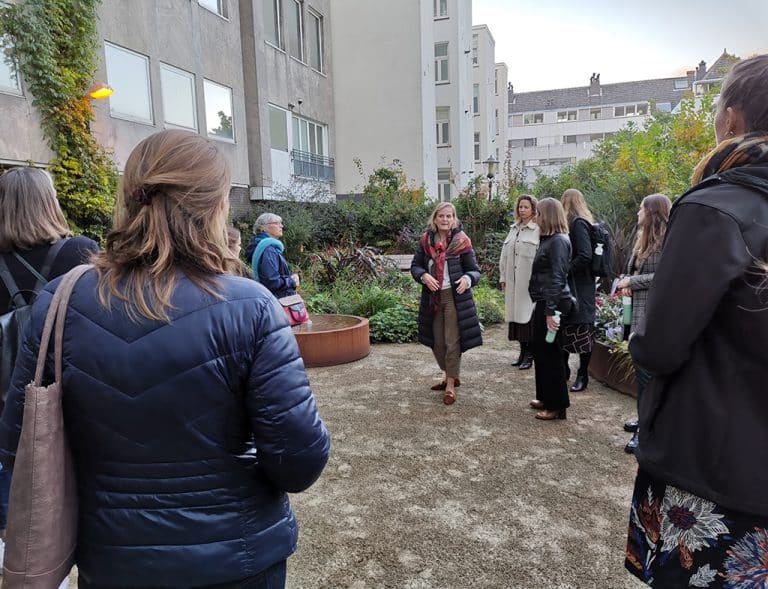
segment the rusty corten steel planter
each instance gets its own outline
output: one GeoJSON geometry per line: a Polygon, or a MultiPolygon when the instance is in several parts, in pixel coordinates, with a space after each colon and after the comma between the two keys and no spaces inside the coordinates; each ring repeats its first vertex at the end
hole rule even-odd
{"type": "Polygon", "coordinates": [[[305,366],[310,367],[330,366],[355,361],[366,357],[370,352],[369,321],[365,318],[347,315],[327,315],[310,315],[311,325],[300,325],[293,328],[305,366]]]}

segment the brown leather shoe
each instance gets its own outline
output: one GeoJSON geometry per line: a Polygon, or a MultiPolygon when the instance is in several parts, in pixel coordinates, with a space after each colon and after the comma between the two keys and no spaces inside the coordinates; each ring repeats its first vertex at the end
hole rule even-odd
{"type": "Polygon", "coordinates": [[[534,400],[530,401],[529,405],[532,409],[543,410],[545,407],[543,403],[539,400],[534,400]]]}
{"type": "Polygon", "coordinates": [[[449,405],[453,404],[455,402],[456,398],[455,391],[447,391],[444,393],[443,400],[444,404],[449,405]]]}
{"type": "MultiPolygon", "coordinates": [[[[443,381],[434,385],[430,387],[431,390],[436,391],[443,391],[447,388],[447,383],[444,379],[443,381]]],[[[460,379],[456,378],[454,381],[454,387],[457,388],[461,385],[460,379]]]]}
{"type": "Polygon", "coordinates": [[[566,420],[566,409],[557,410],[549,411],[545,410],[535,414],[535,418],[542,420],[566,420]]]}

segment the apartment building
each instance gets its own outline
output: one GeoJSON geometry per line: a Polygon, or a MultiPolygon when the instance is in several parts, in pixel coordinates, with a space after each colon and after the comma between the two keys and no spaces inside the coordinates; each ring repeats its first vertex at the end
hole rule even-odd
{"type": "Polygon", "coordinates": [[[672,112],[692,89],[695,81],[704,77],[707,66],[702,62],[696,70],[687,72],[686,76],[610,84],[602,84],[598,73],[593,73],[587,86],[515,94],[511,85],[508,91],[509,110],[508,115],[508,150],[511,167],[521,166],[527,181],[535,180],[535,172],[551,175],[556,174],[562,167],[588,157],[598,142],[625,127],[630,121],[640,126],[648,116],[653,105],[661,111],[672,112]]]}
{"type": "MultiPolygon", "coordinates": [[[[234,211],[245,212],[251,199],[285,195],[286,188],[300,193],[303,184],[333,193],[333,109],[330,54],[325,51],[326,16],[329,12],[329,0],[155,0],[120,1],[104,0],[99,9],[99,68],[95,76],[115,90],[107,100],[93,102],[96,115],[91,127],[98,141],[111,150],[120,171],[132,149],[144,138],[165,128],[178,128],[200,133],[215,142],[229,162],[232,172],[231,198],[234,211]]],[[[30,162],[44,166],[52,157],[40,130],[40,121],[23,80],[7,63],[0,67],[0,108],[9,115],[7,132],[0,136],[0,165],[20,165],[30,162]]]]}
{"type": "Polygon", "coordinates": [[[507,114],[508,110],[507,97],[508,70],[505,63],[495,63],[495,41],[487,25],[473,25],[472,32],[471,60],[473,72],[473,90],[471,111],[474,119],[473,140],[473,175],[485,177],[489,170],[484,162],[491,158],[502,163],[507,147],[507,114]]]}
{"type": "Polygon", "coordinates": [[[391,0],[386,3],[373,3],[356,0],[331,0],[334,25],[332,38],[337,135],[336,151],[337,191],[339,196],[359,194],[372,169],[397,160],[411,183],[424,185],[428,195],[439,200],[449,200],[467,185],[473,174],[473,142],[471,35],[471,0],[391,0]]]}

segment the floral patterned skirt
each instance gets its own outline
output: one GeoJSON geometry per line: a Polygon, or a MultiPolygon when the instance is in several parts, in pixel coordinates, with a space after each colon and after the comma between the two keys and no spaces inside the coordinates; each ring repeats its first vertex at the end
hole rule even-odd
{"type": "Polygon", "coordinates": [[[698,587],[732,589],[768,589],[768,518],[746,514],[723,508],[709,501],[672,486],[657,481],[639,469],[635,484],[631,508],[625,566],[631,573],[650,586],[660,588],[677,588],[698,587]]]}

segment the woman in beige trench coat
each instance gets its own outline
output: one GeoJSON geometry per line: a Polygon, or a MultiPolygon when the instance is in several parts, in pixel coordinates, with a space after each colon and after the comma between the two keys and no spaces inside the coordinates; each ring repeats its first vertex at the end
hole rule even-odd
{"type": "Polygon", "coordinates": [[[534,196],[522,195],[516,203],[516,221],[512,226],[502,248],[500,260],[500,285],[505,294],[505,319],[509,325],[509,341],[520,341],[520,354],[513,366],[518,366],[521,370],[531,368],[533,360],[530,345],[532,337],[532,326],[531,322],[534,306],[528,292],[528,287],[532,270],[532,263],[539,245],[540,233],[539,226],[535,223],[537,202],[534,196]]]}

